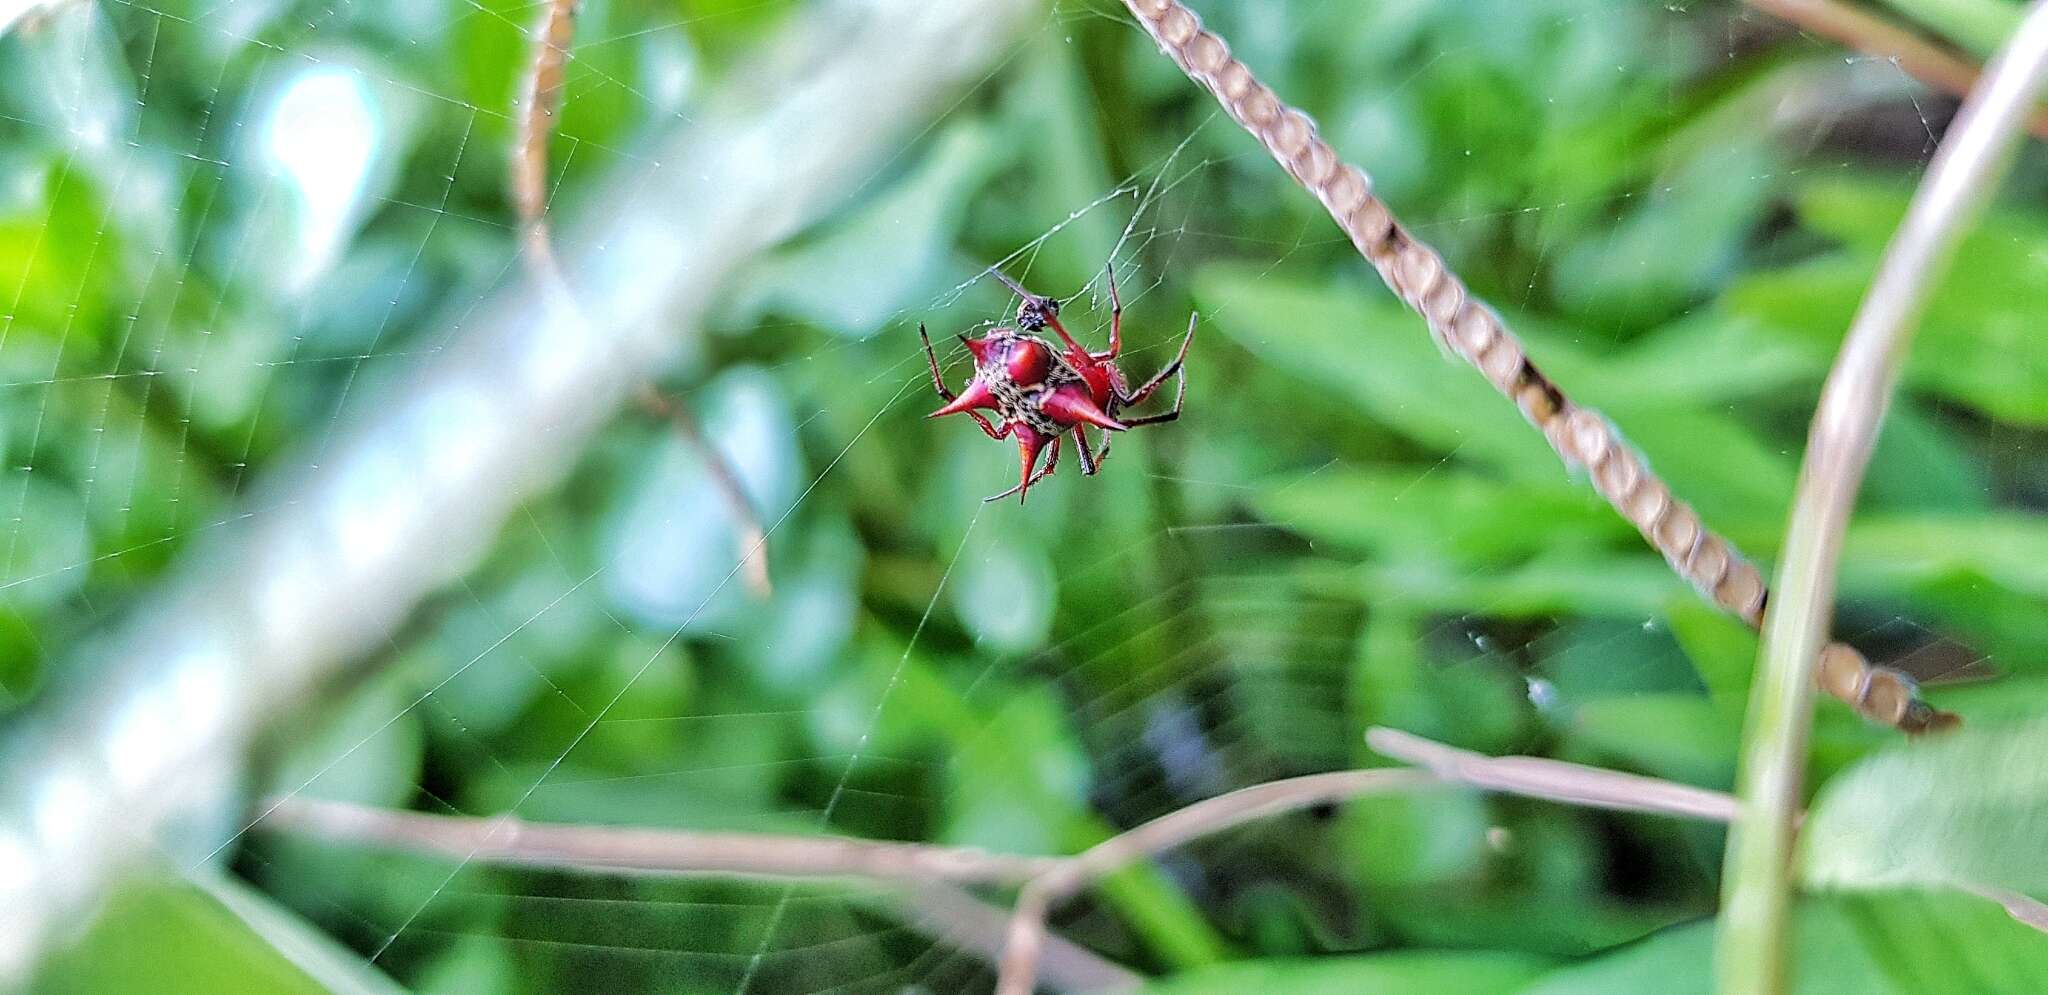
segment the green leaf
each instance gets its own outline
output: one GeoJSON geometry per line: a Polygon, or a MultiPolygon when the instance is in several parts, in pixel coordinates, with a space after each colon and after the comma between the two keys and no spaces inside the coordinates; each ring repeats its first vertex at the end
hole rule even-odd
{"type": "Polygon", "coordinates": [[[1405,606],[1452,613],[1477,613],[1505,618],[1531,618],[1575,614],[1638,619],[1660,614],[1673,597],[1690,596],[1681,581],[1651,553],[1634,556],[1596,555],[1566,551],[1535,558],[1516,568],[1472,573],[1440,560],[1413,558],[1367,565],[1363,571],[1363,590],[1369,599],[1391,601],[1405,606]]]}
{"type": "Polygon", "coordinates": [[[946,593],[961,621],[982,645],[999,654],[1016,654],[1039,648],[1050,633],[1054,611],[1054,568],[1041,545],[1021,543],[989,529],[972,538],[974,547],[961,556],[946,593]]]}
{"type": "Polygon", "coordinates": [[[1982,513],[1965,515],[1866,516],[1858,520],[1845,539],[1843,575],[1868,585],[1901,585],[1924,582],[1968,572],[2015,592],[2037,598],[2048,598],[2048,520],[2038,515],[2019,513],[1982,513]]]}
{"type": "MultiPolygon", "coordinates": [[[[1355,730],[1383,724],[1394,724],[1428,738],[1483,752],[1507,752],[1521,736],[1529,720],[1530,708],[1526,686],[1511,661],[1490,653],[1448,662],[1433,661],[1425,655],[1426,642],[1418,615],[1390,602],[1376,606],[1361,635],[1348,689],[1355,730]]],[[[1361,761],[1372,762],[1375,756],[1356,740],[1361,761]]]]}
{"type": "Polygon", "coordinates": [[[876,333],[929,290],[948,260],[949,245],[966,211],[967,195],[1004,161],[1005,149],[992,127],[971,120],[945,131],[913,172],[815,237],[760,264],[725,322],[748,327],[768,312],[790,315],[852,338],[865,338],[876,333]]]}
{"type": "Polygon", "coordinates": [[[1465,995],[1514,992],[1544,971],[1550,961],[1526,954],[1496,951],[1402,951],[1346,957],[1310,959],[1270,959],[1219,965],[1162,978],[1140,990],[1145,995],[1235,995],[1258,992],[1292,995],[1370,995],[1374,993],[1453,992],[1465,995]]]}
{"type": "Polygon", "coordinates": [[[275,769],[270,788],[271,792],[370,805],[403,806],[417,793],[426,735],[421,714],[413,709],[419,694],[409,674],[385,674],[328,714],[303,725],[291,739],[289,751],[275,769]]]}
{"type": "Polygon", "coordinates": [[[1682,602],[1673,605],[1667,619],[1673,634],[1707,687],[1710,699],[1718,705],[1740,711],[1747,700],[1757,658],[1758,644],[1757,634],[1741,621],[1701,602],[1682,602]]]}
{"type": "Polygon", "coordinates": [[[2048,719],[2036,718],[2012,725],[1979,724],[1930,742],[1905,743],[1868,758],[1835,777],[1823,789],[1803,830],[1802,872],[1811,885],[1856,889],[1895,886],[1947,886],[2002,889],[2048,900],[2048,861],[2043,861],[2043,829],[2048,826],[2048,719]]]}
{"type": "Polygon", "coordinates": [[[1602,757],[1623,759],[1626,765],[1660,777],[1709,788],[1726,789],[1733,784],[1741,725],[1740,716],[1699,697],[1679,694],[1640,694],[1586,702],[1575,710],[1569,732],[1573,742],[1595,748],[1602,757]]]}
{"type": "Polygon", "coordinates": [[[1862,499],[1868,507],[1929,512],[1983,511],[1991,506],[1993,493],[1986,469],[1958,433],[1925,412],[1919,400],[1908,396],[1895,398],[1887,414],[1865,480],[1862,499]]]}
{"type": "Polygon", "coordinates": [[[1553,272],[1558,295],[1571,310],[1601,324],[1666,314],[1701,296],[1734,263],[1746,237],[1761,217],[1781,166],[1766,134],[1754,134],[1700,149],[1698,157],[1673,168],[1618,224],[1589,234],[1564,251],[1553,272]]]}
{"type": "Polygon", "coordinates": [[[1357,284],[1322,287],[1272,277],[1260,268],[1218,264],[1199,271],[1195,280],[1196,295],[1211,323],[1258,359],[1352,403],[1376,422],[1439,453],[1490,464],[1521,481],[1555,481],[1563,476],[1554,454],[1517,411],[1477,373],[1441,352],[1419,318],[1379,291],[1357,284]]]}
{"type": "Polygon", "coordinates": [[[1598,546],[1630,535],[1633,531],[1588,488],[1574,488],[1560,475],[1549,485],[1511,486],[1464,469],[1420,470],[1406,467],[1332,470],[1308,476],[1282,478],[1261,487],[1254,504],[1264,516],[1321,542],[1378,553],[1427,552],[1478,564],[1518,559],[1556,548],[1598,546]]]}
{"type": "Polygon", "coordinates": [[[1487,796],[1463,786],[1445,785],[1395,793],[1368,795],[1354,799],[1344,806],[1340,836],[1350,857],[1346,862],[1366,889],[1411,888],[1454,888],[1481,877],[1488,859],[1487,834],[1493,821],[1487,796]]]}
{"type": "Polygon", "coordinates": [[[1574,397],[1603,409],[1637,409],[1656,406],[1718,406],[1775,395],[1805,382],[1818,382],[1827,369],[1824,357],[1755,320],[1732,315],[1704,311],[1659,327],[1617,354],[1582,366],[1551,357],[1547,348],[1542,366],[1575,393],[1574,397]]]}
{"type": "MultiPolygon", "coordinates": [[[[1040,293],[1069,294],[1096,274],[1122,242],[1123,217],[1142,209],[1131,186],[1119,191],[1106,156],[1099,121],[1100,94],[1084,69],[1078,48],[1058,32],[1043,32],[1024,50],[1014,79],[1004,97],[999,130],[1005,150],[1021,159],[1025,175],[1003,189],[1013,208],[996,216],[1017,229],[1007,233],[1006,245],[1031,243],[1031,252],[1020,264],[1029,263],[1029,285],[1040,293]],[[1047,233],[1046,222],[1067,219],[1047,233]]],[[[1123,292],[1131,293],[1135,273],[1125,270],[1123,292]]]]}
{"type": "Polygon", "coordinates": [[[1719,412],[1676,408],[1667,405],[1615,406],[1607,413],[1676,495],[1694,506],[1710,527],[1722,532],[1760,526],[1777,529],[1785,519],[1795,477],[1792,460],[1782,447],[1768,444],[1735,418],[1719,412]]]}
{"type": "Polygon", "coordinates": [[[283,957],[335,995],[401,995],[405,990],[344,944],[236,876],[205,873],[192,882],[246,925],[283,957]]]}
{"type": "Polygon", "coordinates": [[[1982,58],[1990,56],[2005,44],[2018,27],[2021,7],[2007,0],[1883,0],[1886,5],[1982,58]]]}
{"type": "Polygon", "coordinates": [[[155,995],[203,995],[231,991],[316,995],[330,991],[289,960],[232,911],[191,884],[171,878],[146,875],[116,891],[82,940],[47,960],[33,990],[50,995],[121,992],[149,992],[155,995]]]}
{"type": "Polygon", "coordinates": [[[983,733],[960,748],[951,767],[952,786],[946,797],[946,839],[999,852],[1052,854],[1060,852],[1064,825],[1082,808],[1091,774],[1067,715],[1046,688],[1013,695],[989,719],[983,733]]]}
{"type": "MultiPolygon", "coordinates": [[[[1792,991],[1798,995],[1931,995],[2048,991],[2048,938],[2012,920],[1996,904],[1967,896],[1898,892],[1859,897],[1835,896],[1803,900],[1795,911],[1792,991]]],[[[1631,995],[1651,991],[1664,995],[1705,995],[1713,991],[1713,922],[1703,921],[1665,931],[1629,947],[1553,973],[1524,991],[1524,995],[1631,995]]]]}
{"type": "MultiPolygon", "coordinates": [[[[1964,240],[1957,254],[1961,261],[1931,297],[1906,368],[1908,383],[2004,420],[2027,425],[2048,424],[2048,338],[2037,334],[2038,317],[2048,306],[2048,220],[2008,210],[1992,214],[1964,240]]],[[[1724,297],[1724,306],[1734,313],[1772,324],[1821,355],[1832,355],[1848,327],[1870,281],[1885,240],[1905,210],[1905,191],[1867,182],[1837,181],[1813,183],[1802,192],[1798,208],[1803,222],[1846,243],[1843,250],[1785,268],[1744,277],[1724,297]]]]}

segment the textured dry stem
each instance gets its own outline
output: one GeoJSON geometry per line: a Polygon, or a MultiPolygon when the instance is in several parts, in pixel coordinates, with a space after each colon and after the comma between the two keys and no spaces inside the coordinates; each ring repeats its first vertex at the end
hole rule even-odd
{"type": "MultiPolygon", "coordinates": [[[[1297,182],[1315,195],[1398,297],[1420,316],[1441,346],[1479,370],[1543,435],[1568,465],[1586,467],[1596,489],[1703,597],[1755,627],[1761,624],[1768,594],[1761,574],[1725,539],[1707,528],[1693,508],[1675,496],[1603,415],[1574,403],[1531,362],[1522,346],[1491,308],[1476,298],[1433,249],[1411,236],[1373,193],[1362,170],[1341,160],[1304,113],[1285,104],[1178,0],[1124,0],[1146,30],[1191,79],[1207,87],[1236,121],[1258,139],[1297,182]]],[[[1954,719],[1921,702],[1911,677],[1891,669],[1872,666],[1852,647],[1831,645],[1834,665],[1820,670],[1821,687],[1869,719],[1916,733],[1952,723],[1954,719]]]]}

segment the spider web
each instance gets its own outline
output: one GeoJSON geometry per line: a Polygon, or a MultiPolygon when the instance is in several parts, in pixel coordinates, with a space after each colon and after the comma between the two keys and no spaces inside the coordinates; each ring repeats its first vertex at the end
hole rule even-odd
{"type": "MultiPolygon", "coordinates": [[[[1565,518],[1601,514],[1514,417],[1417,412],[1399,392],[1350,399],[1266,321],[1315,282],[1391,307],[1312,203],[1171,69],[1113,3],[1063,0],[839,215],[750,271],[668,389],[697,410],[765,513],[777,593],[754,601],[734,582],[740,550],[699,455],[656,419],[624,414],[576,464],[565,487],[516,513],[485,563],[431,602],[313,728],[280,733],[269,789],[458,815],[680,828],[842,833],[1058,854],[1234,786],[1370,762],[1359,737],[1368,718],[1494,750],[1540,742],[1700,783],[1729,776],[1659,749],[1630,705],[1669,698],[1668,717],[1706,723],[1688,654],[1726,634],[1611,523],[1562,533],[1593,551],[1546,557],[1458,503],[1524,485],[1565,518]],[[1186,418],[1127,437],[1094,480],[1069,463],[1025,504],[978,502],[1013,479],[1014,452],[958,425],[917,421],[934,405],[913,325],[945,331],[1003,319],[1011,303],[977,271],[992,260],[1036,291],[1065,295],[1075,333],[1104,341],[1104,260],[1116,262],[1127,306],[1125,369],[1144,375],[1170,357],[1192,293],[1202,321],[1186,418]],[[1171,123],[1138,135],[1104,133],[1119,99],[1174,109],[1171,123]],[[1330,502],[1390,526],[1331,527],[1330,502]],[[1124,94],[1085,82],[1122,59],[1124,94]],[[1358,403],[1381,428],[1357,438],[1358,403]]],[[[118,621],[177,552],[219,526],[258,517],[253,480],[325,458],[343,411],[401,387],[443,327],[515,273],[518,240],[502,200],[510,95],[537,5],[496,3],[116,3],[39,9],[0,44],[24,55],[1,111],[0,392],[5,606],[27,659],[58,666],[69,644],[118,621]]],[[[1683,129],[1637,138],[1650,171],[1604,187],[1499,191],[1441,163],[1523,154],[1477,143],[1514,47],[1478,17],[1395,3],[1363,20],[1413,39],[1375,61],[1345,62],[1330,3],[1305,2],[1212,16],[1283,93],[1342,92],[1346,102],[1310,108],[1427,238],[1511,310],[1582,295],[1578,327],[1532,340],[1592,358],[1637,339],[1671,280],[1717,290],[1729,272],[1652,274],[1643,218],[1722,214],[1744,181],[1777,190],[1849,168],[1858,129],[1915,140],[1885,151],[1906,168],[1925,161],[1946,112],[1887,62],[1854,58],[1776,96],[1811,102],[1758,149],[1702,153],[1683,129]],[[1466,122],[1434,155],[1412,146],[1418,120],[1466,122]]],[[[988,935],[919,915],[923,898],[867,883],[587,877],[380,852],[244,830],[215,856],[409,986],[432,991],[972,992],[992,983],[988,935]]],[[[1305,949],[1352,949],[1429,926],[1311,915],[1357,873],[1289,847],[1290,832],[1331,833],[1333,852],[1426,831],[1451,839],[1413,879],[1365,881],[1393,895],[1458,877],[1508,834],[1542,831],[1528,815],[1446,799],[1363,820],[1325,812],[1203,843],[1058,911],[1057,931],[1145,970],[1217,956],[1282,908],[1305,949]]],[[[577,30],[555,158],[555,213],[572,217],[593,183],[629,165],[712,88],[748,81],[747,46],[805,11],[737,3],[653,7],[591,2],[577,30]]],[[[1674,118],[1768,33],[1758,19],[1718,5],[1593,1],[1494,6],[1493,15],[1591,45],[1622,40],[1685,71],[1564,58],[1515,84],[1539,105],[1587,99],[1607,71],[1662,80],[1654,115],[1674,118]]],[[[1885,591],[1851,608],[1845,630],[1929,676],[1997,666],[2021,637],[1970,641],[1885,591]]],[[[1756,406],[1732,447],[1794,441],[1811,376],[1772,392],[1692,392],[1698,408],[1756,406]]],[[[1478,379],[1456,365],[1398,366],[1424,335],[1381,311],[1352,341],[1454,404],[1478,379]]],[[[1698,911],[1714,890],[1711,846],[1672,842],[1697,881],[1613,932],[1698,911]]],[[[1698,498],[1704,510],[1775,527],[1783,508],[1737,485],[1698,498]]],[[[2025,477],[2027,433],[1991,424],[1986,455],[2001,477],[2025,477]]],[[[1779,228],[1756,196],[1725,238],[1730,257],[1779,228]]],[[[1616,414],[1684,487],[1683,448],[1640,426],[1616,414]]],[[[1587,399],[1650,409],[1611,371],[1587,399]]],[[[1906,414],[1930,427],[1971,416],[1937,397],[1906,414]]],[[[1795,38],[1779,43],[1813,66],[1831,49],[1795,38]]],[[[7,689],[26,698],[41,678],[26,664],[7,689]]]]}

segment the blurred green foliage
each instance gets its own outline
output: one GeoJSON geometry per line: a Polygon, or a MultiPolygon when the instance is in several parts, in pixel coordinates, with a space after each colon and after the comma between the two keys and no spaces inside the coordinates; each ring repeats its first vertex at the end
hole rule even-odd
{"type": "MultiPolygon", "coordinates": [[[[486,564],[422,610],[397,643],[258,752],[253,787],[437,812],[640,826],[840,833],[1064,854],[1223,789],[1364,763],[1363,729],[1388,724],[1482,751],[1536,753],[1729,787],[1755,637],[1702,605],[1475,374],[1443,357],[1304,195],[1108,3],[1061,0],[981,86],[959,96],[834,218],[759,263],[725,295],[708,340],[665,386],[696,408],[773,530],[771,600],[729,583],[739,550],[701,456],[650,417],[623,415],[550,496],[515,516],[486,564]],[[1107,332],[1100,274],[1112,258],[1124,280],[1128,371],[1163,363],[1191,307],[1201,316],[1182,421],[1122,437],[1099,478],[1068,468],[1022,504],[979,502],[1014,478],[1015,453],[960,424],[932,423],[916,323],[944,332],[1001,317],[1007,299],[975,273],[995,260],[1044,294],[1089,292],[1066,313],[1091,342],[1107,332]]],[[[236,514],[262,515],[257,478],[320,461],[339,408],[394,388],[468,306],[517,274],[504,164],[531,3],[155,2],[75,7],[0,42],[0,524],[0,684],[10,708],[32,701],[184,551],[236,514]],[[370,110],[361,180],[332,219],[307,210],[268,114],[311,72],[344,73],[370,110]]],[[[1811,400],[1945,112],[1937,101],[1839,87],[1840,54],[1723,2],[1303,2],[1201,5],[1238,52],[1372,174],[1382,195],[1505,315],[1560,384],[1614,418],[1685,498],[1764,563],[1776,552],[1811,400]]],[[[2011,199],[1974,235],[1929,315],[1847,546],[1839,634],[1924,677],[2000,677],[1934,693],[1977,725],[1968,739],[1916,754],[1824,701],[1814,742],[1824,801],[1808,839],[1815,882],[1877,893],[1814,898],[1801,911],[1802,991],[2042,991],[2048,943],[1978,897],[1881,889],[1991,883],[2048,899],[2038,848],[1999,832],[2038,825],[2048,570],[2048,339],[2040,335],[2048,218],[2022,204],[2048,176],[2031,154],[2011,199]],[[1980,833],[1928,835],[1950,815],[1980,833]]],[[[1437,789],[1249,826],[1116,876],[1056,914],[1063,934],[1162,979],[1157,991],[1703,991],[1723,837],[1718,828],[1437,789]]],[[[847,882],[671,881],[512,871],[255,833],[235,861],[273,917],[302,917],[419,991],[822,991],[981,990],[987,965],[907,927],[901,896],[847,882]]],[[[556,213],[572,219],[600,186],[645,176],[640,150],[721,86],[747,84],[756,44],[812,11],[791,1],[585,2],[554,157],[556,213]]],[[[298,990],[306,975],[274,954],[275,925],[172,886],[116,900],[88,944],[52,970],[52,990],[145,990],[104,958],[150,957],[158,990],[298,990]]]]}

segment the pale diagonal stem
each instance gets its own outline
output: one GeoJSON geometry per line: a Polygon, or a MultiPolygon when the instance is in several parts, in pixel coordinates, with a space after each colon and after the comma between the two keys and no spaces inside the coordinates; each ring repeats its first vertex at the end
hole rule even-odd
{"type": "Polygon", "coordinates": [[[830,836],[737,832],[704,832],[654,828],[538,823],[507,815],[483,818],[429,814],[290,795],[269,801],[260,826],[335,842],[391,848],[498,865],[656,876],[724,875],[808,878],[851,877],[888,881],[981,884],[1020,883],[1059,867],[1065,858],[1003,855],[972,848],[830,836]]]}
{"type": "Polygon", "coordinates": [[[1814,672],[1829,667],[1825,654],[1842,539],[1886,409],[1920,313],[1951,261],[1957,244],[1996,190],[2037,93],[2048,77],[2048,0],[2036,0],[2009,45],[1992,63],[1938,149],[1902,224],[1895,233],[1826,382],[1812,425],[1778,578],[1780,598],[1764,629],[1760,677],[1754,685],[1743,753],[1742,814],[1729,846],[1717,965],[1721,992],[1768,993],[1783,990],[1791,850],[1806,762],[1814,672]]]}
{"type": "Polygon", "coordinates": [[[1445,780],[1470,784],[1484,789],[1586,807],[1730,822],[1736,813],[1735,799],[1726,793],[1658,779],[1542,757],[1524,756],[1495,757],[1452,747],[1400,730],[1375,726],[1366,733],[1367,745],[1378,753],[1428,770],[1445,780]]]}
{"type": "Polygon", "coordinates": [[[0,990],[25,984],[42,954],[74,930],[116,876],[163,852],[189,871],[216,860],[249,823],[222,824],[224,808],[242,782],[241,756],[264,728],[331,683],[361,656],[385,650],[418,601],[475,566],[511,513],[558,482],[625,395],[670,365],[714,299],[748,261],[813,223],[904,147],[950,96],[984,78],[1043,5],[1030,0],[852,0],[818,4],[766,43],[748,87],[724,87],[703,104],[691,128],[651,145],[611,182],[596,184],[577,237],[557,242],[583,312],[572,319],[529,284],[509,284],[419,336],[436,344],[389,377],[389,390],[351,395],[328,435],[295,456],[279,455],[273,472],[243,504],[190,536],[175,567],[114,626],[66,653],[66,680],[11,717],[0,747],[0,990]]]}
{"type": "MultiPolygon", "coordinates": [[[[1573,402],[1530,361],[1524,349],[1491,308],[1476,298],[1434,250],[1408,233],[1374,194],[1363,171],[1341,160],[1305,113],[1284,103],[1178,0],[1124,0],[1139,22],[1189,77],[1205,86],[1240,125],[1258,139],[1299,184],[1314,194],[1397,296],[1421,317],[1442,347],[1479,370],[1501,394],[1513,401],[1568,465],[1587,467],[1595,488],[1701,595],[1755,627],[1762,623],[1767,594],[1761,574],[1724,538],[1707,528],[1693,508],[1676,496],[1605,417],[1573,402]]],[[[1873,667],[1855,649],[1836,643],[1818,674],[1822,687],[1869,719],[1916,733],[1945,726],[1954,720],[1921,701],[1912,678],[1891,668],[1873,667]]]]}

